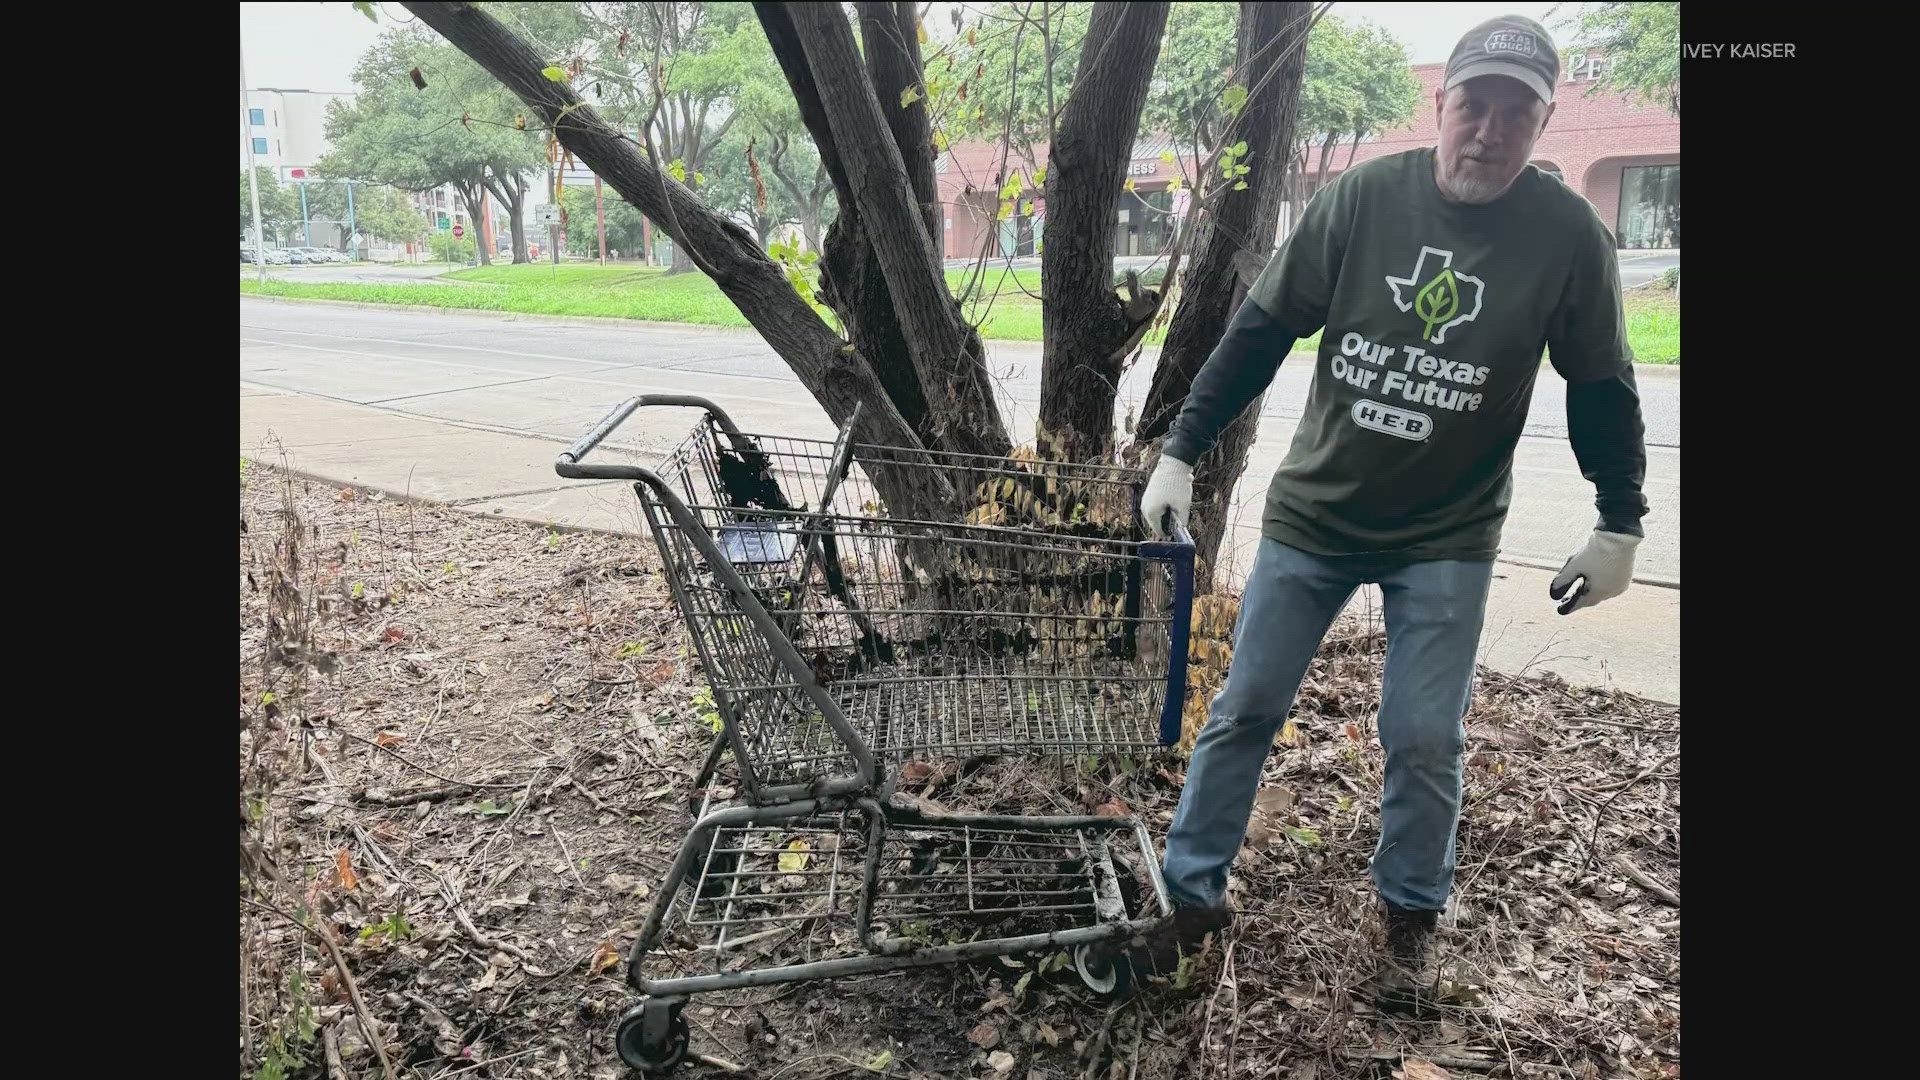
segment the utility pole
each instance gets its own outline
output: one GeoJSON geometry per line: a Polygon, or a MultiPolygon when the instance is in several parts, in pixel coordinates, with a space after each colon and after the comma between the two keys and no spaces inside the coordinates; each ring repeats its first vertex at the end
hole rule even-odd
{"type": "Polygon", "coordinates": [[[246,149],[247,175],[252,215],[258,282],[264,284],[264,273],[265,259],[253,148],[250,119],[250,104],[247,97],[247,84],[244,67],[244,46],[242,46],[240,57],[240,93],[242,109],[241,114],[243,144],[246,149]]]}
{"type": "Polygon", "coordinates": [[[604,266],[606,259],[605,219],[601,178],[595,173],[595,189],[599,260],[600,264],[604,266]]]}

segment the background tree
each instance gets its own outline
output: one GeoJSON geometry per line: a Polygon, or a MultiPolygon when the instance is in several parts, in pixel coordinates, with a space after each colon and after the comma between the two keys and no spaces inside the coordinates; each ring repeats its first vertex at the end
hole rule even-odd
{"type": "MultiPolygon", "coordinates": [[[[610,251],[620,251],[630,258],[640,255],[644,245],[645,226],[642,214],[615,191],[603,185],[601,196],[605,216],[606,244],[610,251]]],[[[563,203],[571,225],[567,232],[567,249],[569,254],[597,259],[599,252],[594,189],[588,185],[572,185],[563,190],[563,203]]]]}
{"type": "MultiPolygon", "coordinates": [[[[853,434],[858,442],[1004,456],[1014,445],[987,374],[980,339],[947,289],[939,255],[942,226],[933,169],[936,142],[928,101],[959,99],[957,85],[934,94],[919,48],[926,37],[911,3],[859,2],[852,27],[837,5],[757,3],[753,9],[831,180],[840,209],[824,240],[819,290],[844,332],[823,321],[745,228],[704,203],[672,174],[657,145],[641,145],[580,98],[571,78],[544,72],[542,57],[479,6],[408,1],[405,6],[505,84],[572,153],[668,232],[783,358],[836,423],[864,405],[853,434]]],[[[1096,3],[1086,14],[1086,34],[1063,101],[1052,79],[1034,89],[1053,93],[1048,173],[1043,188],[1054,223],[1043,257],[1045,339],[1039,444],[1047,455],[1097,461],[1114,455],[1113,379],[1154,321],[1169,312],[1167,293],[1113,288],[1113,228],[1122,170],[1132,150],[1167,22],[1165,3],[1096,3]]],[[[1261,194],[1237,156],[1251,159],[1256,124],[1200,162],[1207,187],[1195,193],[1195,223],[1219,218],[1192,269],[1226,264],[1237,275],[1236,253],[1271,249],[1256,224],[1261,194]]],[[[1304,45],[1305,5],[1243,5],[1238,86],[1223,86],[1220,101],[1236,124],[1247,125],[1254,96],[1297,76],[1284,60],[1304,45]]],[[[891,512],[951,521],[977,505],[979,496],[939,473],[900,474],[870,460],[867,467],[891,512]]],[[[1197,312],[1181,330],[1190,354],[1217,340],[1226,323],[1224,305],[1216,312],[1197,312]]]]}
{"type": "Polygon", "coordinates": [[[394,187],[380,185],[361,187],[357,186],[355,192],[355,221],[357,230],[365,236],[394,243],[417,241],[430,230],[427,214],[414,205],[408,194],[394,187]]]}
{"type": "MultiPolygon", "coordinates": [[[[267,166],[255,166],[255,178],[259,199],[263,243],[277,243],[284,228],[300,219],[298,205],[287,188],[279,183],[273,169],[267,166]]],[[[239,172],[241,229],[243,241],[250,244],[253,240],[253,225],[251,201],[246,171],[243,167],[239,172]]]]}
{"type": "Polygon", "coordinates": [[[1680,65],[1679,4],[1659,2],[1608,2],[1576,4],[1573,12],[1557,24],[1575,26],[1579,42],[1606,58],[1602,74],[1588,90],[1588,94],[1605,91],[1625,93],[1667,109],[1677,119],[1680,114],[1680,65]]]}
{"type": "MultiPolygon", "coordinates": [[[[351,100],[336,100],[328,105],[327,135],[334,149],[317,164],[325,175],[394,186],[418,193],[451,184],[465,206],[470,222],[482,222],[481,191],[488,190],[508,210],[515,262],[527,262],[524,214],[527,179],[543,162],[538,132],[524,130],[522,110],[466,57],[422,27],[390,29],[362,58],[353,75],[359,93],[351,100]],[[425,86],[414,83],[415,71],[425,86]]],[[[483,265],[492,259],[483,247],[478,254],[483,265]]]]}
{"type": "MultiPolygon", "coordinates": [[[[579,4],[586,33],[581,43],[578,81],[614,128],[638,135],[643,130],[654,152],[682,178],[704,175],[715,149],[742,117],[732,103],[753,66],[748,61],[757,51],[761,76],[768,74],[763,37],[758,34],[750,6],[744,3],[632,2],[579,4]]],[[[670,273],[687,272],[695,267],[683,245],[675,244],[670,273]]]]}
{"type": "Polygon", "coordinates": [[[1300,103],[1289,196],[1295,220],[1314,190],[1325,184],[1341,141],[1349,142],[1346,168],[1351,166],[1362,141],[1411,122],[1421,99],[1420,83],[1413,76],[1406,46],[1384,30],[1366,21],[1353,25],[1332,15],[1319,18],[1308,40],[1300,103]],[[1310,184],[1303,173],[1316,145],[1321,151],[1310,184]]]}

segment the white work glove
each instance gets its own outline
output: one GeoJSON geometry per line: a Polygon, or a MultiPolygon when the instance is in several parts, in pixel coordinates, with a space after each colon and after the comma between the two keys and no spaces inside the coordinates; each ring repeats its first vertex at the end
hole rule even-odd
{"type": "Polygon", "coordinates": [[[1641,538],[1629,535],[1596,530],[1592,533],[1583,549],[1570,558],[1550,584],[1550,598],[1563,601],[1556,608],[1563,615],[1594,605],[1623,593],[1631,584],[1635,550],[1641,538]],[[1568,594],[1577,579],[1582,581],[1580,587],[1568,594]]]}
{"type": "Polygon", "coordinates": [[[1186,528],[1192,497],[1193,467],[1187,463],[1163,454],[1150,477],[1142,495],[1141,510],[1149,535],[1163,540],[1170,536],[1165,519],[1169,511],[1182,529],[1186,528]]]}

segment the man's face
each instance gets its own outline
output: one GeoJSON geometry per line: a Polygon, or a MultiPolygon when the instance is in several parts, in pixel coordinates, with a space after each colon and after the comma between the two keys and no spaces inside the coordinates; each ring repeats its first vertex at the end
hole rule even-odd
{"type": "Polygon", "coordinates": [[[1479,76],[1435,96],[1439,125],[1439,144],[1436,159],[1436,181],[1443,195],[1454,201],[1473,204],[1488,203],[1502,195],[1531,159],[1533,147],[1554,109],[1517,80],[1497,75],[1479,76]]]}

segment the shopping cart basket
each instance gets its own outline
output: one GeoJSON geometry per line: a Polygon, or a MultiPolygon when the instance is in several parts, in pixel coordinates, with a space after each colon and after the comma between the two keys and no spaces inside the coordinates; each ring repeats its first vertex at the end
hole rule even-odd
{"type": "Polygon", "coordinates": [[[650,394],[626,401],[556,461],[561,477],[632,480],[723,722],[695,784],[697,815],[629,956],[628,979],[646,997],[620,1021],[616,1047],[629,1066],[667,1072],[689,1051],[681,1009],[690,994],[1063,948],[1090,989],[1117,993],[1127,979],[1118,944],[1172,911],[1145,826],[1131,817],[933,813],[891,802],[892,779],[906,762],[1002,755],[1145,753],[1177,742],[1183,702],[1193,563],[1192,541],[1141,542],[1132,523],[1138,470],[854,445],[852,417],[834,441],[744,433],[710,400],[650,394]],[[655,469],[581,461],[638,407],[695,406],[705,415],[655,469]],[[912,483],[948,494],[951,521],[890,512],[882,493],[912,483]],[[710,780],[729,751],[741,782],[734,804],[715,808],[710,780]],[[644,967],[705,965],[705,973],[649,978],[644,967]],[[759,964],[771,948],[799,950],[800,961],[759,964]]]}

